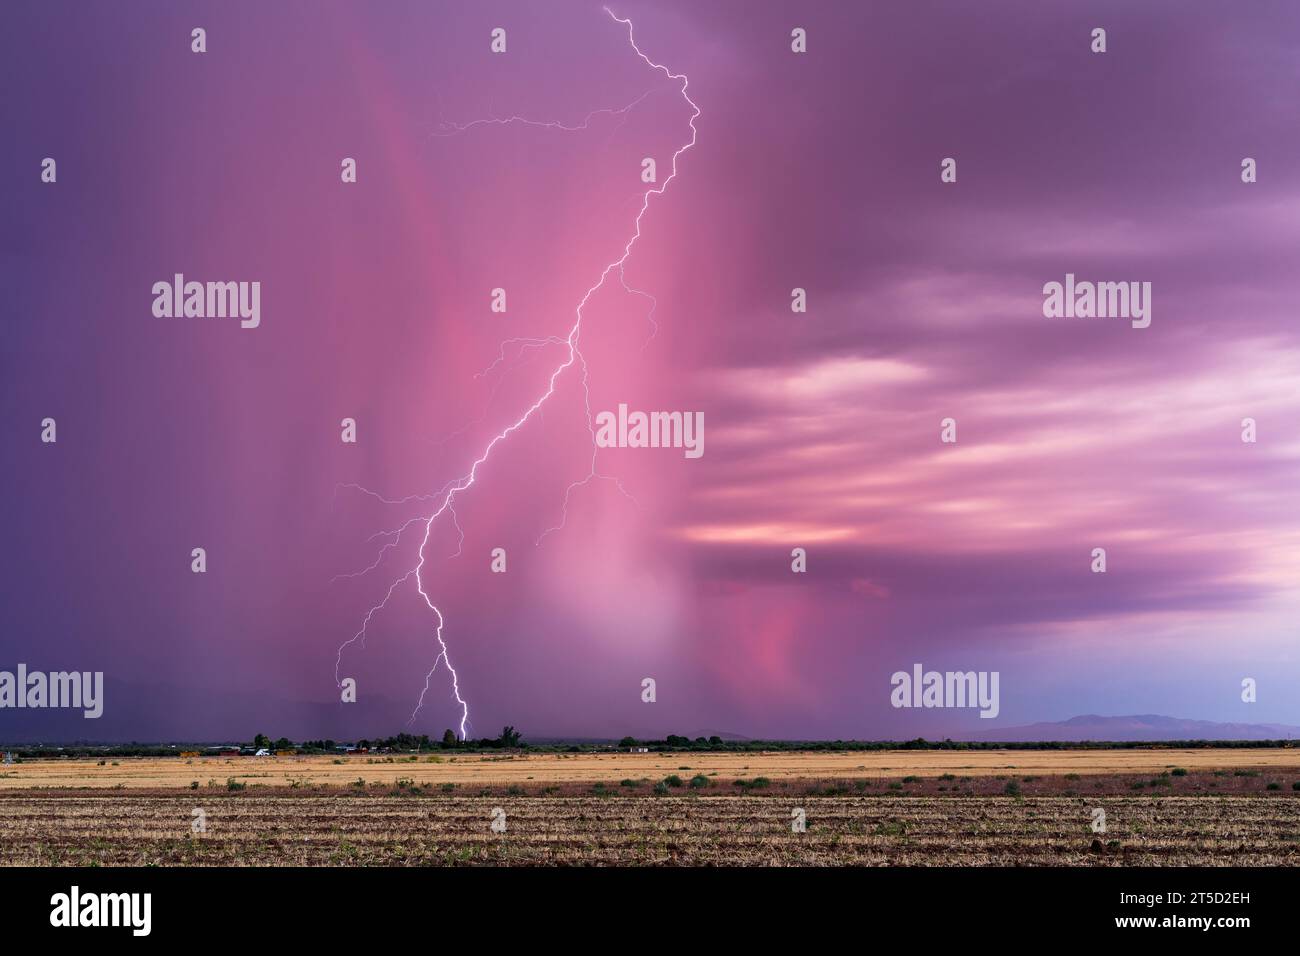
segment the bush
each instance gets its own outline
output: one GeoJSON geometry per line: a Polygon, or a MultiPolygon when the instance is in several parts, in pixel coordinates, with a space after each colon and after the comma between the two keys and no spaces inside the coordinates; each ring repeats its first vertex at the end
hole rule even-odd
{"type": "Polygon", "coordinates": [[[1274,782],[1270,782],[1266,785],[1266,789],[1272,791],[1276,791],[1281,789],[1280,783],[1274,782]]]}
{"type": "Polygon", "coordinates": [[[639,787],[639,782],[630,778],[626,778],[620,781],[620,786],[631,788],[639,787]]]}
{"type": "Polygon", "coordinates": [[[690,781],[690,787],[696,789],[706,788],[709,787],[711,782],[708,777],[702,774],[696,774],[690,781]]]}
{"type": "Polygon", "coordinates": [[[668,794],[668,786],[662,781],[655,784],[653,788],[653,792],[658,795],[668,794]]]}
{"type": "Polygon", "coordinates": [[[680,776],[673,774],[665,778],[663,782],[666,786],[670,787],[679,788],[683,786],[683,782],[680,776]]]}
{"type": "Polygon", "coordinates": [[[1185,768],[1173,768],[1171,772],[1172,776],[1181,777],[1186,776],[1188,772],[1185,768]]]}
{"type": "Polygon", "coordinates": [[[246,783],[237,781],[232,777],[228,777],[226,785],[228,791],[240,791],[246,789],[246,783]]]}
{"type": "Polygon", "coordinates": [[[1009,796],[1020,796],[1020,787],[1018,781],[1012,780],[1007,782],[1004,788],[1004,793],[1009,796]]]}

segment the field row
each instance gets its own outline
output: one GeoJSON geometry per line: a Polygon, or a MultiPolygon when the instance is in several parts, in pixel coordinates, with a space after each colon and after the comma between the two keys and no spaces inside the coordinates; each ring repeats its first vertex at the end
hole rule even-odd
{"type": "Polygon", "coordinates": [[[413,795],[399,797],[302,795],[28,796],[0,799],[0,865],[416,865],[509,864],[948,865],[1293,865],[1300,864],[1300,800],[1227,797],[973,798],[808,797],[796,803],[773,797],[530,797],[515,799],[413,795]]]}

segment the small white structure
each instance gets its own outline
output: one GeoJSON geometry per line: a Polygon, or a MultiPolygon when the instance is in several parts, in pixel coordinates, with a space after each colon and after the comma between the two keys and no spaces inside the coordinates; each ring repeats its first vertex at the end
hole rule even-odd
{"type": "Polygon", "coordinates": [[[264,749],[258,749],[254,755],[256,757],[269,757],[271,752],[267,749],[263,748],[264,749]]]}

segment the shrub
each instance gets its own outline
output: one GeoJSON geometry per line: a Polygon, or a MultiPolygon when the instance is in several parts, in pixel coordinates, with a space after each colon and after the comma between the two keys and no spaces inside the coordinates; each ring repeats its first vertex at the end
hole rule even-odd
{"type": "Polygon", "coordinates": [[[1272,791],[1276,791],[1281,789],[1281,784],[1276,782],[1270,782],[1266,785],[1266,789],[1272,791]]]}
{"type": "Polygon", "coordinates": [[[1011,796],[1020,796],[1020,787],[1018,781],[1012,780],[1007,782],[1004,788],[1004,794],[1011,796]]]}
{"type": "Polygon", "coordinates": [[[228,777],[226,785],[228,791],[240,791],[246,789],[246,783],[237,781],[232,777],[228,777]]]}
{"type": "Polygon", "coordinates": [[[689,787],[697,789],[709,787],[711,782],[708,777],[702,774],[696,774],[690,781],[689,787]]]}
{"type": "Polygon", "coordinates": [[[680,776],[673,774],[665,778],[663,782],[666,786],[670,787],[679,788],[683,786],[683,782],[680,776]]]}
{"type": "Polygon", "coordinates": [[[668,794],[668,787],[666,783],[662,781],[655,783],[653,788],[653,792],[658,795],[668,794]]]}
{"type": "Polygon", "coordinates": [[[1188,771],[1184,768],[1173,768],[1171,772],[1172,776],[1180,777],[1187,776],[1188,771]]]}
{"type": "Polygon", "coordinates": [[[620,786],[631,788],[639,787],[639,782],[630,778],[626,778],[620,781],[620,786]]]}

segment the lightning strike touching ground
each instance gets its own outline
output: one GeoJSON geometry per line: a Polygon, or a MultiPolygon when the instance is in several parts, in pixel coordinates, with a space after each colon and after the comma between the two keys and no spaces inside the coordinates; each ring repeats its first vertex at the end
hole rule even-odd
{"type": "MultiPolygon", "coordinates": [[[[681,84],[681,95],[692,111],[689,123],[691,138],[672,154],[671,173],[660,185],[646,190],[634,222],[634,231],[619,257],[606,265],[594,284],[587,289],[577,306],[575,320],[567,336],[506,340],[496,361],[479,375],[487,374],[506,360],[506,347],[520,344],[521,351],[559,345],[568,353],[550,374],[546,390],[512,423],[493,437],[463,476],[449,483],[435,496],[411,496],[398,500],[389,500],[357,485],[347,485],[390,505],[429,498],[440,499],[440,505],[430,514],[414,518],[396,529],[371,537],[391,537],[369,568],[342,577],[360,577],[380,564],[385,554],[397,547],[406,528],[423,522],[424,528],[416,565],[391,584],[382,601],[367,612],[357,633],[338,648],[335,673],[337,683],[344,649],[359,641],[364,648],[367,629],[374,614],[385,607],[398,587],[414,577],[418,594],[437,618],[435,637],[440,650],[426,676],[426,682],[408,722],[413,723],[422,707],[438,664],[444,663],[451,676],[453,696],[461,708],[460,739],[467,737],[469,706],[460,693],[459,680],[443,636],[444,617],[427,592],[424,576],[427,548],[435,521],[449,511],[462,544],[464,536],[455,511],[455,496],[471,488],[496,446],[525,425],[555,393],[557,380],[567,369],[579,364],[588,429],[592,436],[592,455],[587,476],[570,484],[565,492],[560,523],[542,533],[537,542],[566,524],[571,493],[597,479],[612,481],[625,496],[631,498],[617,478],[597,472],[597,452],[588,385],[589,369],[579,346],[584,307],[614,271],[626,292],[646,298],[652,303],[648,317],[654,338],[656,301],[652,295],[629,286],[623,270],[641,233],[642,221],[653,195],[662,194],[677,175],[679,157],[695,145],[698,132],[694,122],[702,113],[688,93],[689,80],[685,74],[676,74],[648,58],[635,43],[632,21],[617,16],[607,7],[603,8],[610,18],[627,28],[627,40],[636,54],[652,69],[681,84]]],[[[571,126],[556,122],[540,122],[519,117],[479,120],[462,125],[444,124],[439,136],[457,135],[481,125],[504,125],[514,123],[565,131],[583,130],[597,114],[625,115],[649,95],[647,91],[626,107],[592,111],[581,124],[571,126]]]]}

